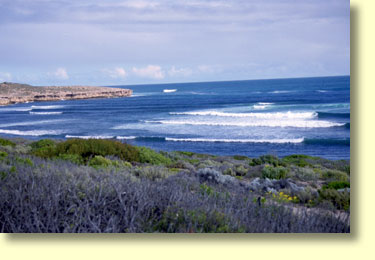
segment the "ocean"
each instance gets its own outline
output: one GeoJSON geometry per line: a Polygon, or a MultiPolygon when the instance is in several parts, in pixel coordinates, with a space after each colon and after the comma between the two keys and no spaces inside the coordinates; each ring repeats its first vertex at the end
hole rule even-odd
{"type": "Polygon", "coordinates": [[[172,151],[187,151],[219,155],[241,155],[256,157],[266,154],[271,154],[281,157],[292,154],[304,154],[336,160],[341,159],[350,159],[350,76],[329,77],[235,81],[119,86],[113,86],[133,89],[133,97],[127,98],[72,100],[51,102],[34,102],[0,107],[0,137],[22,137],[30,139],[55,138],[59,139],[74,138],[112,138],[136,145],[149,147],[157,150],[172,151]]]}

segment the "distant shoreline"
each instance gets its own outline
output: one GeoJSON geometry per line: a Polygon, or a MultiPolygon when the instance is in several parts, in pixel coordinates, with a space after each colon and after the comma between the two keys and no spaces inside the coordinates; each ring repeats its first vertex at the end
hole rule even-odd
{"type": "Polygon", "coordinates": [[[126,89],[107,87],[83,86],[48,86],[38,87],[25,84],[12,83],[8,82],[0,83],[0,106],[4,106],[12,104],[21,103],[40,101],[48,101],[71,100],[83,99],[100,98],[131,97],[133,91],[130,89],[126,89]]]}

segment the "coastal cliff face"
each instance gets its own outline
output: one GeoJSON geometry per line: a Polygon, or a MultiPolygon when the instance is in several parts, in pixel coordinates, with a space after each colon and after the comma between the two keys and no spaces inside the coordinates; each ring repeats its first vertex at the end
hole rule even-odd
{"type": "Polygon", "coordinates": [[[36,101],[49,101],[66,100],[79,99],[102,98],[127,97],[132,96],[132,90],[128,89],[113,88],[107,87],[79,86],[57,86],[39,87],[23,84],[3,82],[4,83],[0,83],[0,105],[7,105],[17,103],[22,103],[36,101]]]}

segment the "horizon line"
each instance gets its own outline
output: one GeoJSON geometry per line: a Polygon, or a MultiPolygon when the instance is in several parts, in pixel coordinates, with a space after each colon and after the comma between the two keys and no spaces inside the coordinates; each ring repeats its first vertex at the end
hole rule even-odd
{"type": "Polygon", "coordinates": [[[198,81],[180,82],[160,83],[138,83],[134,84],[118,85],[102,85],[100,86],[106,87],[127,86],[132,86],[153,85],[160,85],[177,84],[181,84],[202,83],[215,83],[230,82],[253,81],[274,80],[279,80],[296,79],[300,79],[319,78],[323,78],[344,77],[350,77],[350,74],[346,75],[340,75],[320,76],[309,76],[295,77],[287,78],[289,77],[275,78],[268,78],[250,79],[232,80],[228,80],[208,81],[198,81]]]}
{"type": "MultiPolygon", "coordinates": [[[[231,82],[252,81],[276,80],[298,79],[324,78],[343,77],[350,77],[350,73],[346,75],[340,75],[318,76],[312,76],[292,77],[270,78],[247,79],[233,80],[229,80],[207,81],[195,81],[179,82],[157,83],[146,83],[124,84],[109,85],[103,84],[97,85],[95,84],[91,85],[81,84],[59,85],[30,85],[32,86],[37,86],[41,87],[46,86],[57,86],[55,87],[62,86],[86,86],[107,87],[129,86],[155,85],[167,85],[178,84],[211,83],[216,83],[231,82]]],[[[21,82],[3,81],[5,82],[0,82],[1,83],[7,83],[24,84],[29,85],[31,84],[21,82]]]]}

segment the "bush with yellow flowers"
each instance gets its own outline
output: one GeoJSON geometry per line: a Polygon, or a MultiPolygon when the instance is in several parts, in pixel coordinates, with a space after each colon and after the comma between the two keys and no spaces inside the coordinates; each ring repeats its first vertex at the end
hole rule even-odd
{"type": "Polygon", "coordinates": [[[299,201],[297,197],[298,196],[292,196],[287,194],[282,191],[279,192],[270,194],[272,193],[270,191],[269,193],[275,201],[279,202],[280,203],[287,203],[289,202],[298,203],[299,201]]]}

